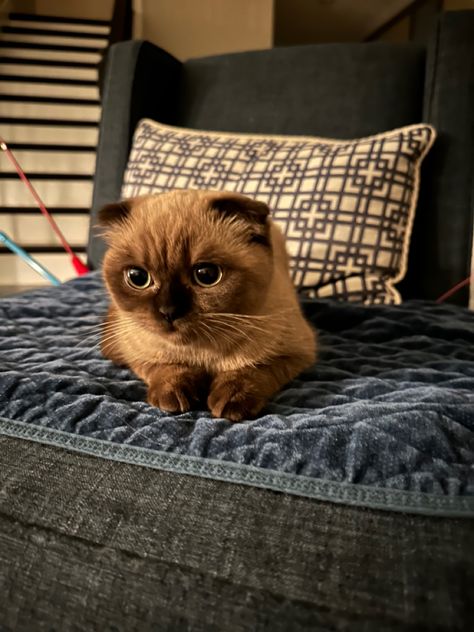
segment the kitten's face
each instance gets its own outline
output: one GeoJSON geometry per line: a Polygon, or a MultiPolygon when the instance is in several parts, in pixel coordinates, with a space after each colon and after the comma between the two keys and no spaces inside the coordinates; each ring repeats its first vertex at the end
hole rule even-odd
{"type": "Polygon", "coordinates": [[[124,316],[129,327],[136,326],[137,336],[142,328],[177,344],[200,342],[204,346],[218,343],[220,338],[225,347],[233,330],[219,326],[219,314],[255,314],[266,293],[272,277],[273,263],[267,218],[268,209],[265,205],[237,195],[192,191],[176,191],[170,193],[142,198],[107,207],[101,214],[101,223],[106,226],[106,234],[109,245],[104,261],[104,276],[114,302],[124,316]]]}

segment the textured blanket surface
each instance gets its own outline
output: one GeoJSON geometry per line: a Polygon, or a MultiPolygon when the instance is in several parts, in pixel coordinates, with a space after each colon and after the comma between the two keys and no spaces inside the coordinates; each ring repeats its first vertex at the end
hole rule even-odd
{"type": "Polygon", "coordinates": [[[474,497],[474,314],[461,308],[414,302],[398,306],[367,307],[317,301],[304,303],[307,315],[320,332],[320,358],[317,364],[280,392],[257,420],[234,424],[222,419],[214,420],[206,410],[172,416],[146,404],[145,385],[130,372],[102,358],[98,345],[100,324],[108,303],[101,279],[96,273],[60,286],[0,300],[0,432],[18,428],[46,429],[60,436],[86,437],[118,446],[136,446],[141,452],[166,454],[168,466],[176,455],[204,463],[221,463],[221,473],[226,467],[255,468],[278,475],[360,486],[366,489],[417,492],[439,498],[474,497]]]}

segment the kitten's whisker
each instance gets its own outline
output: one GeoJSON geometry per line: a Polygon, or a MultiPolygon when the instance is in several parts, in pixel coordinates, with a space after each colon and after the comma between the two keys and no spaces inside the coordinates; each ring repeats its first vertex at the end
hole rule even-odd
{"type": "Polygon", "coordinates": [[[86,350],[90,352],[100,347],[104,344],[106,345],[114,339],[122,337],[126,329],[118,327],[116,331],[113,331],[104,336],[102,333],[92,334],[83,339],[71,348],[74,349],[79,348],[82,346],[86,347],[85,351],[86,350]],[[98,342],[94,345],[90,345],[90,340],[99,338],[98,342]]]}
{"type": "MultiPolygon", "coordinates": [[[[84,338],[81,339],[77,344],[72,347],[75,348],[82,346],[86,346],[91,339],[95,339],[100,338],[100,340],[104,340],[107,336],[105,337],[103,336],[103,332],[97,332],[93,334],[90,334],[84,338]]],[[[122,334],[122,330],[117,332],[112,332],[115,333],[122,334]]]]}
{"type": "Polygon", "coordinates": [[[87,345],[88,341],[92,339],[97,339],[97,337],[101,334],[95,333],[97,334],[92,334],[83,338],[78,342],[74,345],[72,347],[73,349],[77,348],[81,346],[87,345]]]}
{"type": "Polygon", "coordinates": [[[262,331],[266,330],[265,329],[265,325],[262,323],[255,323],[243,320],[244,321],[239,321],[235,319],[234,320],[225,318],[222,316],[211,316],[208,320],[212,322],[218,322],[227,324],[236,327],[240,326],[241,327],[253,327],[257,328],[262,331]]]}
{"type": "Polygon", "coordinates": [[[286,309],[276,310],[275,313],[269,314],[241,314],[229,312],[213,313],[212,312],[207,314],[209,316],[221,316],[240,319],[247,319],[264,320],[268,319],[273,320],[279,315],[285,313],[296,312],[300,311],[296,308],[284,308],[286,309]]]}
{"type": "Polygon", "coordinates": [[[86,339],[95,335],[101,335],[105,331],[114,330],[117,328],[117,324],[115,323],[102,322],[90,327],[89,331],[92,329],[91,333],[89,334],[81,341],[79,343],[86,339]]]}
{"type": "Polygon", "coordinates": [[[216,343],[215,334],[214,336],[215,333],[209,325],[205,322],[201,322],[200,325],[201,330],[207,332],[209,337],[209,340],[214,344],[216,343]]]}
{"type": "Polygon", "coordinates": [[[211,346],[214,346],[215,342],[215,341],[210,334],[206,329],[204,326],[202,326],[198,328],[197,333],[200,335],[204,336],[211,344],[211,346]]]}
{"type": "Polygon", "coordinates": [[[235,325],[239,325],[268,333],[268,325],[278,326],[280,325],[287,324],[288,319],[280,316],[270,316],[264,320],[262,319],[254,322],[253,318],[240,317],[239,315],[231,315],[229,316],[225,314],[217,315],[212,315],[212,313],[208,319],[218,319],[225,322],[231,322],[235,325]]]}
{"type": "Polygon", "coordinates": [[[126,333],[126,331],[117,331],[111,333],[106,336],[101,337],[99,344],[104,344],[117,339],[123,339],[124,337],[124,333],[126,333]]]}
{"type": "Polygon", "coordinates": [[[250,339],[251,338],[250,333],[254,333],[261,332],[265,333],[267,330],[252,323],[244,323],[239,327],[237,323],[230,323],[224,319],[210,318],[209,323],[215,326],[219,325],[237,332],[241,335],[246,336],[250,339]],[[245,330],[248,329],[254,330],[251,332],[245,330]]]}
{"type": "Polygon", "coordinates": [[[215,328],[218,328],[219,331],[226,331],[231,335],[235,335],[235,342],[239,341],[240,338],[244,338],[251,342],[252,338],[244,329],[233,326],[228,323],[221,323],[215,322],[211,325],[215,328]]]}
{"type": "MultiPolygon", "coordinates": [[[[211,342],[213,347],[217,343],[216,339],[212,337],[215,333],[212,329],[207,323],[201,321],[200,326],[200,330],[203,334],[205,330],[209,333],[208,338],[211,342]]],[[[226,337],[227,336],[222,336],[227,342],[231,342],[230,338],[226,337]]]]}
{"type": "Polygon", "coordinates": [[[257,319],[242,317],[236,315],[218,314],[214,314],[206,314],[206,317],[213,319],[217,319],[224,320],[227,322],[232,322],[235,324],[251,325],[260,326],[264,325],[268,322],[273,322],[275,319],[275,317],[270,317],[263,319],[257,319]]]}
{"type": "Polygon", "coordinates": [[[221,336],[225,334],[231,337],[233,344],[241,343],[245,341],[251,342],[252,340],[251,336],[246,332],[240,329],[231,326],[227,323],[216,323],[216,322],[212,324],[212,328],[217,331],[218,331],[221,336]]]}
{"type": "Polygon", "coordinates": [[[217,330],[218,336],[223,339],[228,341],[231,346],[234,346],[241,341],[236,336],[232,336],[232,331],[236,331],[239,335],[239,337],[243,336],[245,338],[250,339],[245,333],[235,328],[229,327],[222,323],[213,323],[212,327],[209,323],[206,323],[211,331],[217,330]]]}
{"type": "Polygon", "coordinates": [[[268,326],[278,326],[287,323],[287,319],[278,318],[268,319],[265,321],[261,320],[255,322],[251,320],[233,318],[225,318],[223,315],[218,317],[210,317],[209,320],[218,320],[221,322],[231,323],[237,326],[241,326],[243,328],[251,328],[256,331],[268,332],[268,326]]]}

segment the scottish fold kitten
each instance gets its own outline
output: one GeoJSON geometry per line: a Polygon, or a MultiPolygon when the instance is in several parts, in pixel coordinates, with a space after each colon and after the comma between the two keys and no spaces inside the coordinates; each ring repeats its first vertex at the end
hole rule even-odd
{"type": "Polygon", "coordinates": [[[126,365],[148,385],[148,402],[166,411],[178,413],[207,405],[213,416],[236,421],[255,418],[274,394],[316,360],[316,335],[303,317],[289,273],[288,260],[283,235],[269,217],[269,209],[265,204],[234,193],[185,190],[128,200],[103,208],[99,219],[109,246],[103,265],[104,278],[111,297],[111,304],[104,326],[101,346],[104,355],[117,363],[126,365]]]}

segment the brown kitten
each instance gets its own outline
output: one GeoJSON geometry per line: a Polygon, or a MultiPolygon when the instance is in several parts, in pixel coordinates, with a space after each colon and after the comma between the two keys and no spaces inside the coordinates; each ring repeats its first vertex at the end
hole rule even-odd
{"type": "Polygon", "coordinates": [[[283,235],[268,217],[269,209],[265,204],[237,194],[189,190],[144,197],[105,207],[99,215],[109,247],[104,259],[103,273],[112,301],[103,331],[102,352],[113,361],[126,365],[148,384],[148,402],[170,412],[184,412],[205,402],[213,415],[236,421],[255,417],[278,390],[315,361],[316,335],[303,317],[288,270],[288,261],[283,235]]]}

